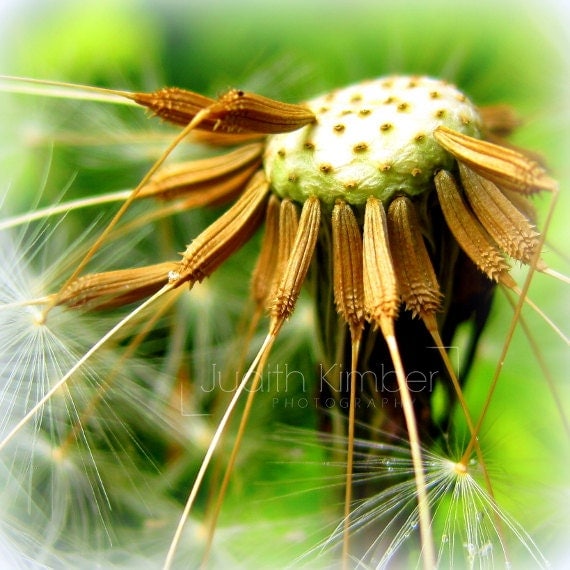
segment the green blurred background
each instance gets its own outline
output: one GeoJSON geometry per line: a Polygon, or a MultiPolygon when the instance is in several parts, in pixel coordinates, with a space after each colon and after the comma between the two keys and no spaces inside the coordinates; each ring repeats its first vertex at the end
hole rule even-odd
{"type": "MultiPolygon", "coordinates": [[[[148,90],[171,84],[214,96],[230,87],[242,87],[288,101],[297,101],[343,84],[390,73],[428,74],[452,80],[478,104],[510,103],[525,120],[514,141],[544,155],[563,189],[548,242],[546,260],[568,274],[567,258],[570,164],[569,18],[563,2],[529,1],[312,1],[266,2],[258,1],[156,2],[137,0],[4,2],[0,8],[0,73],[117,88],[148,90]]],[[[161,145],[131,152],[128,141],[93,147],[28,143],[38,128],[58,137],[63,131],[107,139],[116,127],[127,134],[150,128],[143,113],[127,109],[110,112],[92,103],[72,102],[69,113],[37,97],[0,94],[2,190],[6,190],[16,178],[20,191],[9,206],[16,211],[31,200],[25,189],[34,192],[47,161],[51,171],[42,200],[49,203],[74,174],[69,197],[130,186],[140,177],[161,145]]],[[[512,513],[554,549],[564,518],[562,505],[568,502],[568,443],[542,373],[523,335],[517,333],[484,433],[490,462],[506,466],[505,498],[512,513]]],[[[511,312],[506,303],[497,304],[467,390],[473,410],[480,406],[498,357],[511,312]]],[[[534,314],[528,319],[560,393],[563,405],[568,408],[568,352],[563,342],[534,314]]],[[[570,316],[568,290],[559,283],[540,276],[530,291],[534,300],[564,328],[570,316]]],[[[297,423],[313,428],[315,417],[298,411],[273,417],[268,409],[259,412],[259,424],[297,423]]],[[[310,342],[310,334],[301,327],[296,347],[283,349],[283,359],[300,359],[300,366],[311,368],[301,342],[310,342]]],[[[271,465],[259,468],[264,479],[303,477],[306,467],[278,469],[271,465]]],[[[543,217],[550,200],[541,197],[537,203],[543,217]]],[[[298,510],[315,508],[315,501],[299,501],[298,510]]],[[[238,261],[223,276],[231,284],[238,261]]],[[[280,509],[271,503],[265,509],[270,518],[280,509]]],[[[254,247],[245,250],[240,260],[256,255],[254,247]]]]}

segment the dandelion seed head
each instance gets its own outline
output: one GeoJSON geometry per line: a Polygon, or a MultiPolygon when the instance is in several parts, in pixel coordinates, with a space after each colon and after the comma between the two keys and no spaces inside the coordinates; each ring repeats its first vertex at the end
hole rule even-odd
{"type": "Polygon", "coordinates": [[[265,156],[265,168],[268,178],[277,194],[303,202],[308,196],[316,195],[325,203],[332,204],[339,197],[354,205],[362,205],[371,194],[386,202],[397,192],[415,195],[423,191],[437,168],[449,168],[453,163],[452,157],[438,145],[432,134],[437,127],[442,125],[470,136],[480,136],[481,119],[475,107],[454,87],[445,82],[425,77],[413,79],[397,76],[368,81],[348,87],[309,101],[308,105],[317,117],[316,122],[292,133],[270,136],[265,156]]]}

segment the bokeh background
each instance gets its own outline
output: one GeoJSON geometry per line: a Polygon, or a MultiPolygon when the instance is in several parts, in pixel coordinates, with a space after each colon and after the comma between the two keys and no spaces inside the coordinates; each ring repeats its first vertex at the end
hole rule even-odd
{"type": "MultiPolygon", "coordinates": [[[[509,103],[524,120],[513,140],[542,154],[561,184],[561,194],[548,239],[545,260],[568,274],[570,157],[569,18],[565,2],[520,0],[516,1],[312,1],[266,2],[218,0],[179,2],[131,0],[3,2],[0,6],[0,74],[57,80],[122,89],[149,90],[171,84],[214,96],[231,87],[242,87],[288,101],[299,101],[337,86],[389,73],[428,74],[452,80],[478,104],[509,103]]],[[[0,191],[5,196],[2,208],[16,213],[36,202],[46,204],[60,198],[64,187],[69,198],[133,186],[174,131],[150,122],[141,111],[79,101],[54,101],[40,96],[0,93],[0,191]]],[[[568,440],[544,375],[524,336],[517,332],[484,431],[489,462],[505,466],[502,495],[515,518],[546,544],[547,555],[557,558],[563,545],[561,530],[567,525],[568,487],[568,440]]],[[[323,459],[319,450],[307,460],[282,467],[288,445],[267,439],[284,424],[315,429],[316,413],[272,408],[269,396],[259,405],[252,423],[261,433],[250,446],[247,466],[236,475],[239,489],[230,494],[227,518],[240,517],[252,526],[255,517],[242,509],[254,501],[265,519],[283,525],[283,516],[313,515],[330,497],[327,491],[274,502],[273,496],[285,497],[291,482],[319,475],[311,462],[323,459]]],[[[196,308],[195,336],[206,321],[214,331],[203,342],[222,343],[241,313],[240,302],[247,294],[247,277],[242,268],[253,264],[257,243],[251,244],[215,279],[216,297],[196,308]]],[[[466,391],[474,411],[481,404],[500,352],[511,311],[506,303],[497,302],[466,391]]],[[[317,356],[310,331],[310,299],[305,299],[274,359],[302,370],[311,371],[317,356]]],[[[543,359],[554,379],[562,405],[569,409],[568,354],[566,346],[541,319],[529,313],[528,318],[543,359]]],[[[563,328],[568,330],[570,295],[562,284],[539,275],[531,289],[532,299],[563,328]]],[[[206,367],[219,348],[204,348],[196,339],[187,358],[206,367]]],[[[196,213],[189,224],[206,224],[217,212],[196,213]]],[[[186,489],[180,476],[171,495],[182,501],[186,489]]],[[[152,256],[158,251],[146,237],[138,248],[152,256]]],[[[536,201],[542,219],[550,202],[547,196],[536,201]]],[[[152,450],[161,446],[146,432],[145,443],[152,450]]],[[[259,546],[258,534],[250,532],[251,548],[259,546]]],[[[77,219],[77,234],[91,213],[77,219]]]]}

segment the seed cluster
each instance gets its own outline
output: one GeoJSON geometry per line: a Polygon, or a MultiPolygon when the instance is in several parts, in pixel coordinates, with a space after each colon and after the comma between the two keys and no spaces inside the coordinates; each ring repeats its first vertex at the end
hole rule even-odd
{"type": "Polygon", "coordinates": [[[303,202],[310,196],[317,196],[324,203],[333,204],[338,197],[353,205],[362,205],[371,194],[386,203],[395,193],[404,193],[409,196],[420,194],[433,180],[434,171],[443,168],[450,169],[454,161],[451,155],[439,145],[432,134],[439,125],[473,137],[480,137],[481,119],[475,107],[460,91],[446,82],[425,77],[416,78],[393,76],[357,84],[311,100],[307,104],[316,117],[316,121],[294,132],[269,136],[264,162],[266,174],[274,191],[280,196],[303,202]]]}

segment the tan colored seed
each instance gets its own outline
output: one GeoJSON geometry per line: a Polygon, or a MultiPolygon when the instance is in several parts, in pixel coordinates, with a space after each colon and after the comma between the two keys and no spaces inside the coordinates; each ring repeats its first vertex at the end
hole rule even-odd
{"type": "Polygon", "coordinates": [[[149,108],[156,114],[166,120],[184,126],[189,124],[200,111],[205,113],[197,128],[233,134],[249,133],[270,134],[290,132],[315,121],[315,115],[305,106],[284,103],[255,94],[235,89],[231,90],[216,100],[211,99],[192,92],[176,88],[167,88],[151,93],[137,93],[132,97],[136,102],[149,108]]]}
{"type": "Polygon", "coordinates": [[[398,313],[399,301],[396,278],[389,245],[385,213],[381,200],[371,196],[366,202],[363,238],[363,278],[364,302],[366,319],[383,330],[389,330],[398,313]]]}
{"type": "Polygon", "coordinates": [[[473,170],[485,178],[502,187],[524,194],[531,194],[542,190],[557,191],[557,183],[547,175],[546,171],[535,161],[512,149],[470,137],[441,126],[434,131],[434,135],[439,144],[456,157],[458,161],[463,162],[473,170]]]}
{"type": "Polygon", "coordinates": [[[306,276],[315,248],[320,226],[320,204],[319,199],[313,196],[304,203],[291,253],[271,304],[270,312],[272,319],[272,329],[280,327],[282,322],[292,314],[306,276]]]}
{"type": "Polygon", "coordinates": [[[479,112],[486,130],[493,134],[501,137],[505,137],[511,134],[515,129],[521,125],[521,120],[510,106],[502,104],[480,107],[479,112]]]}
{"type": "Polygon", "coordinates": [[[440,205],[447,223],[453,235],[463,250],[479,268],[492,280],[500,281],[510,287],[514,287],[515,283],[508,273],[509,267],[496,245],[466,205],[461,195],[460,190],[452,175],[443,169],[435,177],[435,183],[440,205]]]}
{"type": "Polygon", "coordinates": [[[466,166],[460,163],[460,174],[462,183],[471,206],[479,220],[489,233],[508,255],[525,263],[529,263],[537,249],[539,235],[530,223],[505,196],[496,185],[478,175],[466,166]]]}
{"type": "Polygon", "coordinates": [[[253,299],[257,306],[264,307],[271,290],[271,286],[278,262],[278,257],[274,253],[278,251],[279,241],[279,223],[280,201],[275,195],[272,195],[269,200],[266,213],[265,222],[265,229],[258,258],[252,274],[251,289],[253,299]]]}
{"type": "Polygon", "coordinates": [[[206,205],[240,189],[244,184],[258,168],[261,163],[262,144],[254,143],[240,148],[232,152],[219,156],[177,164],[160,170],[137,194],[137,199],[152,197],[165,200],[175,199],[183,195],[192,194],[196,202],[196,206],[206,205]]]}
{"type": "Polygon", "coordinates": [[[276,264],[270,288],[270,292],[267,297],[267,309],[270,311],[289,260],[297,232],[299,222],[297,208],[293,202],[288,199],[283,199],[280,205],[278,227],[278,245],[277,250],[273,252],[274,257],[276,253],[276,264]]]}
{"type": "Polygon", "coordinates": [[[173,261],[137,268],[89,274],[80,277],[71,283],[58,295],[56,304],[74,308],[105,309],[122,306],[138,301],[155,293],[169,282],[169,273],[177,269],[178,263],[173,261]]]}
{"type": "Polygon", "coordinates": [[[406,308],[412,312],[413,316],[433,314],[440,309],[442,296],[432,264],[428,254],[420,228],[420,224],[413,204],[407,197],[401,196],[394,199],[390,205],[387,216],[390,244],[392,251],[397,252],[393,258],[400,294],[406,308]]]}
{"type": "Polygon", "coordinates": [[[362,268],[363,261],[362,252],[362,239],[356,218],[350,206],[342,200],[337,200],[332,215],[333,261],[333,272],[334,294],[335,301],[338,311],[349,325],[353,342],[359,340],[364,323],[364,298],[362,268]]]}
{"type": "Polygon", "coordinates": [[[227,258],[244,244],[256,230],[263,218],[263,214],[269,186],[263,172],[260,171],[254,175],[245,191],[232,207],[214,222],[189,244],[176,270],[180,276],[176,283],[176,287],[185,282],[193,283],[201,281],[206,277],[212,274],[227,258]]]}

